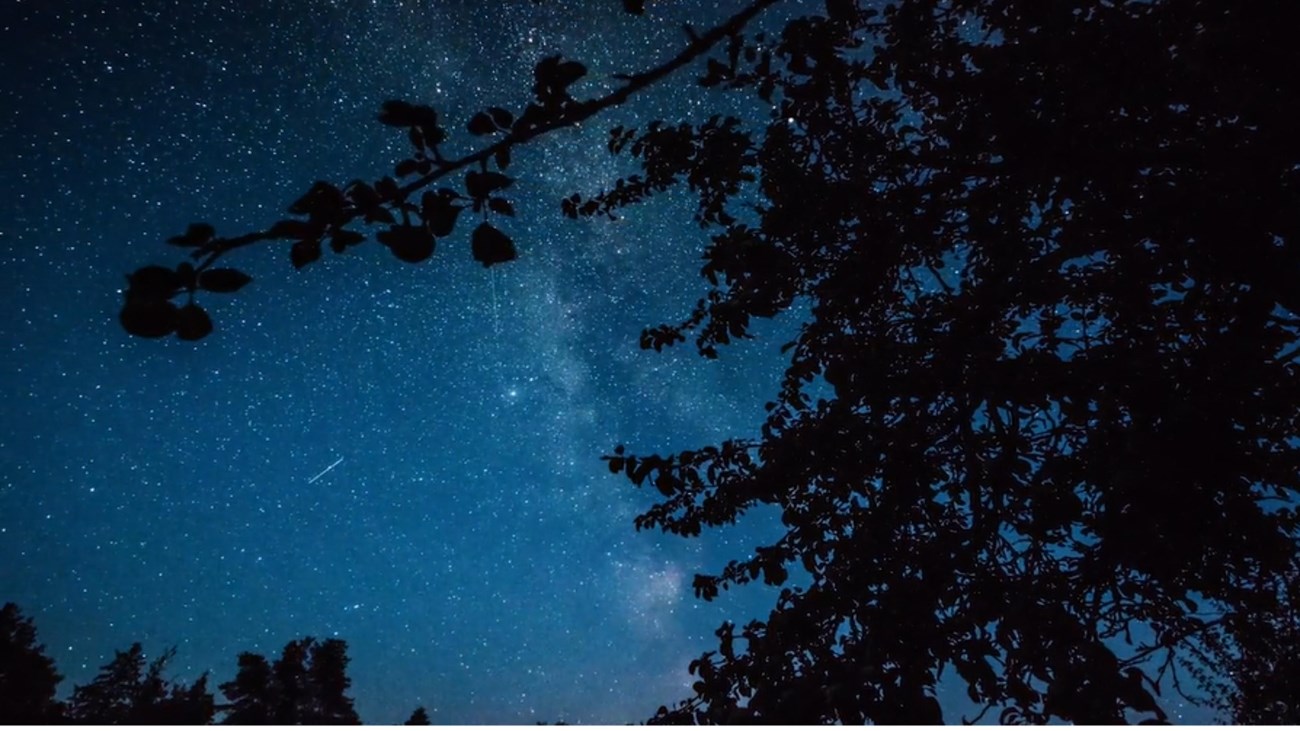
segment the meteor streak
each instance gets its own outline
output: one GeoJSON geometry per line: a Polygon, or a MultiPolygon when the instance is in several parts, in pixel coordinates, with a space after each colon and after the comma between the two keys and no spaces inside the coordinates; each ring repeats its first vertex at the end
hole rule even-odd
{"type": "Polygon", "coordinates": [[[340,458],[313,477],[308,480],[306,484],[312,484],[334,468],[343,461],[343,457],[340,458]]]}

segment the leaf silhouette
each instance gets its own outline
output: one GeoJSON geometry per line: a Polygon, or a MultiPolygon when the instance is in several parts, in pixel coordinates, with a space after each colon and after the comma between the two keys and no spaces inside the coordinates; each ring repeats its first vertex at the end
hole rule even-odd
{"type": "Polygon", "coordinates": [[[201,271],[198,276],[198,284],[200,288],[211,292],[228,293],[237,291],[252,281],[251,277],[243,272],[232,268],[218,268],[201,271]]]}
{"type": "Polygon", "coordinates": [[[486,267],[514,260],[517,254],[513,243],[509,237],[491,225],[485,222],[479,225],[474,231],[472,237],[472,254],[474,259],[486,267]]]}
{"type": "Polygon", "coordinates": [[[212,321],[206,312],[196,304],[190,303],[179,309],[176,316],[176,333],[178,338],[182,340],[193,341],[199,340],[211,333],[213,329],[212,321]]]}
{"type": "Polygon", "coordinates": [[[377,240],[389,248],[398,259],[410,263],[419,263],[429,258],[433,254],[435,246],[435,236],[422,226],[395,226],[377,234],[377,240]]]}

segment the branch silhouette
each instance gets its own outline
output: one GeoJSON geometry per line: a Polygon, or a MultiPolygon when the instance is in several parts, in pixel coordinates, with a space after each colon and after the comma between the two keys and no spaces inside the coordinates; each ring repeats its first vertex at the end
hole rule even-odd
{"type": "MultiPolygon", "coordinates": [[[[208,223],[193,223],[185,234],[168,239],[174,245],[193,248],[190,257],[199,264],[183,263],[173,271],[154,264],[130,274],[120,321],[129,334],[156,338],[174,333],[183,340],[199,340],[212,332],[211,316],[194,302],[197,290],[227,293],[241,290],[252,278],[238,270],[213,268],[222,257],[240,248],[273,240],[293,240],[290,257],[299,269],[320,257],[322,240],[328,236],[336,254],[366,241],[363,234],[345,228],[361,217],[368,223],[389,223],[394,225],[378,237],[401,260],[416,264],[432,255],[438,237],[450,235],[463,202],[469,199],[475,212],[486,210],[513,216],[513,206],[503,197],[492,195],[514,182],[503,174],[509,164],[511,149],[554,131],[581,123],[649,88],[710,51],[725,38],[736,36],[753,17],[781,0],[757,0],[708,32],[690,37],[690,43],[673,58],[642,72],[618,75],[625,83],[605,96],[580,102],[570,97],[566,88],[587,73],[580,63],[549,56],[535,68],[537,102],[529,105],[519,119],[498,106],[476,115],[469,123],[470,134],[482,136],[505,132],[504,137],[468,155],[448,161],[438,147],[447,138],[434,109],[399,101],[386,101],[380,120],[392,126],[408,128],[416,154],[395,167],[398,179],[417,171],[421,176],[402,185],[387,176],[373,186],[358,180],[343,190],[320,181],[289,210],[309,218],[283,220],[265,230],[222,239],[208,223]],[[476,165],[481,169],[466,176],[467,197],[447,188],[426,196],[419,208],[409,203],[409,197],[450,175],[476,165]],[[187,304],[177,308],[171,300],[179,294],[188,294],[187,304]],[[489,172],[489,161],[495,161],[497,172],[489,172]],[[425,220],[412,226],[411,216],[425,220]],[[403,218],[400,227],[394,214],[403,218]]],[[[486,219],[473,233],[473,255],[486,267],[516,258],[511,239],[488,223],[486,219]]]]}

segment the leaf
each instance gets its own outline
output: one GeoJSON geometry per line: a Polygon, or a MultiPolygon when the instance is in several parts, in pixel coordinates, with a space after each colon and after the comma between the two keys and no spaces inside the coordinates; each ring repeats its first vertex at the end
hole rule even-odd
{"type": "Polygon", "coordinates": [[[430,107],[421,105],[413,105],[407,102],[399,100],[390,100],[383,102],[378,119],[383,124],[396,127],[419,127],[432,128],[437,126],[438,117],[436,111],[430,107]]]}
{"type": "Polygon", "coordinates": [[[492,106],[485,111],[490,115],[492,123],[502,130],[509,130],[514,120],[513,114],[503,108],[492,106]]]}
{"type": "Polygon", "coordinates": [[[350,247],[361,243],[365,240],[365,236],[359,232],[344,230],[339,230],[332,235],[330,245],[332,250],[336,253],[340,253],[350,247]]]}
{"type": "Polygon", "coordinates": [[[317,181],[304,195],[290,206],[288,211],[293,214],[309,216],[312,220],[331,220],[339,214],[346,204],[346,200],[341,191],[332,184],[322,181],[317,181]]]}
{"type": "Polygon", "coordinates": [[[828,18],[833,22],[844,23],[852,22],[856,16],[856,9],[854,0],[826,0],[826,10],[828,18]]]}
{"type": "Polygon", "coordinates": [[[504,146],[497,150],[495,154],[495,161],[499,170],[504,171],[509,167],[511,160],[510,146],[504,146]]]}
{"type": "Polygon", "coordinates": [[[454,205],[455,193],[448,189],[444,188],[435,193],[427,190],[423,195],[421,202],[421,215],[431,232],[437,237],[443,237],[449,235],[453,230],[457,219],[464,206],[454,205]]]}
{"type": "Polygon", "coordinates": [[[386,177],[376,182],[375,187],[376,192],[385,200],[390,201],[396,200],[400,195],[400,188],[394,179],[390,177],[386,177]]]}
{"type": "Polygon", "coordinates": [[[193,223],[188,226],[185,234],[168,238],[167,243],[175,246],[192,247],[201,246],[210,242],[215,236],[215,229],[208,223],[193,223]]]}
{"type": "Polygon", "coordinates": [[[486,222],[479,225],[472,234],[472,254],[474,259],[482,264],[486,268],[495,264],[504,263],[515,259],[517,255],[513,242],[508,236],[486,222]]]}
{"type": "Polygon", "coordinates": [[[413,159],[406,159],[397,163],[394,170],[397,177],[406,177],[419,171],[419,162],[413,159]]]}
{"type": "Polygon", "coordinates": [[[557,86],[563,89],[580,79],[587,74],[587,69],[582,63],[575,61],[568,61],[559,64],[556,70],[557,86]]]}
{"type": "Polygon", "coordinates": [[[637,15],[643,15],[645,10],[645,0],[623,0],[623,8],[626,13],[637,15]]]}
{"type": "Polygon", "coordinates": [[[504,215],[511,216],[515,216],[515,211],[511,203],[506,199],[499,197],[494,197],[489,200],[488,204],[491,211],[504,215]]]}
{"type": "MultiPolygon", "coordinates": [[[[569,98],[566,88],[587,74],[587,68],[577,61],[562,61],[560,56],[556,55],[543,58],[536,65],[534,71],[534,92],[545,108],[569,98]]],[[[529,117],[529,110],[526,109],[524,118],[529,117]]]]}
{"type": "Polygon", "coordinates": [[[364,218],[366,223],[386,223],[391,224],[396,223],[396,219],[389,209],[380,205],[375,208],[368,210],[364,218]]]}
{"type": "Polygon", "coordinates": [[[773,558],[765,562],[762,567],[765,584],[778,586],[784,583],[788,577],[788,573],[779,559],[773,558]]]}
{"type": "Polygon", "coordinates": [[[482,136],[495,133],[497,128],[489,114],[485,112],[478,112],[468,121],[467,128],[470,133],[476,136],[482,136]]]}
{"type": "Polygon", "coordinates": [[[201,307],[191,302],[178,310],[176,321],[176,333],[179,339],[187,341],[196,341],[210,334],[213,329],[213,324],[208,314],[201,307]]]}
{"type": "Polygon", "coordinates": [[[232,268],[220,268],[206,270],[199,273],[198,280],[199,287],[208,291],[222,293],[231,293],[237,291],[252,281],[251,277],[243,272],[232,268]]]}
{"type": "Polygon", "coordinates": [[[127,301],[120,313],[119,318],[120,323],[129,334],[141,337],[157,338],[168,335],[176,330],[178,309],[174,303],[164,300],[150,300],[128,297],[127,301]]]}
{"type": "Polygon", "coordinates": [[[319,259],[322,253],[320,240],[314,238],[297,241],[290,249],[291,261],[294,267],[299,270],[305,266],[319,259]]]}
{"type": "Polygon", "coordinates": [[[508,187],[513,183],[513,179],[503,174],[496,172],[469,171],[466,176],[466,189],[470,196],[477,199],[486,198],[494,192],[508,187]]]}
{"type": "Polygon", "coordinates": [[[356,180],[348,186],[347,191],[348,196],[355,205],[362,208],[369,208],[377,206],[381,204],[382,200],[377,191],[367,183],[360,180],[356,180]]]}
{"type": "Polygon", "coordinates": [[[427,259],[433,254],[436,242],[434,235],[423,226],[408,226],[404,225],[393,227],[378,233],[376,237],[378,241],[388,247],[398,259],[408,263],[418,263],[427,259]]]}
{"type": "Polygon", "coordinates": [[[181,286],[176,272],[167,268],[155,265],[139,268],[128,277],[129,287],[129,294],[140,299],[165,300],[170,298],[181,286]]]}

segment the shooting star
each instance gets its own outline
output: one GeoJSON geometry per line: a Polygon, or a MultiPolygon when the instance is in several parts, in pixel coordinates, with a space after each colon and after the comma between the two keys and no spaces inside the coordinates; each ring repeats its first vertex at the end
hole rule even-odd
{"type": "Polygon", "coordinates": [[[340,463],[343,461],[343,457],[340,458],[313,477],[308,480],[306,484],[312,484],[333,469],[340,463]]]}

